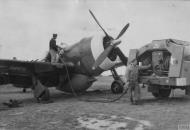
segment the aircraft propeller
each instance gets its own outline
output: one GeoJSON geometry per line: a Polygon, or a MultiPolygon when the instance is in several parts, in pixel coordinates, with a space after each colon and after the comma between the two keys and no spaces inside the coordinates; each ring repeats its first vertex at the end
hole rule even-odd
{"type": "Polygon", "coordinates": [[[103,31],[107,37],[108,36],[109,36],[107,33],[100,24],[93,13],[91,12],[93,11],[89,10],[90,13],[96,22],[103,31]]]}
{"type": "MultiPolygon", "coordinates": [[[[129,24],[128,22],[120,32],[116,38],[114,39],[110,39],[108,42],[110,43],[108,47],[99,55],[92,67],[92,69],[96,69],[106,58],[115,46],[116,46],[122,42],[119,40],[118,39],[125,33],[129,26],[129,24]]],[[[90,13],[96,22],[103,31],[107,37],[110,37],[108,34],[100,24],[93,13],[91,12],[93,11],[89,10],[90,13]]]]}

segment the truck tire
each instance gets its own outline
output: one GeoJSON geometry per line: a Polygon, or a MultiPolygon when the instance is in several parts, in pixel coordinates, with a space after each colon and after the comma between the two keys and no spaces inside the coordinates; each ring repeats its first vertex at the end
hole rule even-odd
{"type": "Polygon", "coordinates": [[[160,97],[159,96],[159,93],[152,92],[152,95],[156,98],[160,97]]]}
{"type": "Polygon", "coordinates": [[[162,98],[168,98],[170,96],[171,90],[172,89],[159,89],[159,93],[162,98]]]}
{"type": "Polygon", "coordinates": [[[170,96],[171,90],[172,89],[159,89],[159,92],[158,93],[154,92],[152,92],[152,95],[156,98],[160,98],[158,97],[163,98],[168,98],[170,96]]]}

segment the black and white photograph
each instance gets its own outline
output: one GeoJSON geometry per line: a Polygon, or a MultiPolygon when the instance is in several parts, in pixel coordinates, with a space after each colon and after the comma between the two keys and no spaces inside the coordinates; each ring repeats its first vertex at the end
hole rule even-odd
{"type": "Polygon", "coordinates": [[[0,0],[0,130],[190,130],[190,0],[0,0]]]}

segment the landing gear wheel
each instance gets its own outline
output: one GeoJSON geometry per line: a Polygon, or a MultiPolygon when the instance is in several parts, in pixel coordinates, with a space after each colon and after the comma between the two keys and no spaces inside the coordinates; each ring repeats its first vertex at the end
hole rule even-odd
{"type": "Polygon", "coordinates": [[[159,97],[164,98],[168,98],[170,96],[171,90],[172,89],[159,89],[159,92],[157,93],[152,93],[153,96],[157,98],[159,97]]]}
{"type": "Polygon", "coordinates": [[[124,86],[123,82],[120,80],[116,80],[112,83],[111,88],[112,93],[117,94],[122,93],[124,88],[123,86],[124,86]]]}

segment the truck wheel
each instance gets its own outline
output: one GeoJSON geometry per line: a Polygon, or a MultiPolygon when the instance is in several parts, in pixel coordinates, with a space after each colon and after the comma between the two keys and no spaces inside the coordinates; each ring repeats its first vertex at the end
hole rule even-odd
{"type": "Polygon", "coordinates": [[[112,93],[117,94],[122,93],[124,88],[123,87],[124,83],[122,82],[124,81],[116,80],[112,83],[111,88],[112,93]]]}
{"type": "Polygon", "coordinates": [[[156,98],[160,97],[159,96],[159,93],[152,92],[152,95],[156,98]]]}
{"type": "Polygon", "coordinates": [[[159,89],[159,93],[162,98],[168,98],[170,96],[171,90],[172,89],[159,89]]]}
{"type": "Polygon", "coordinates": [[[156,98],[160,98],[158,97],[164,98],[168,98],[170,96],[171,90],[172,89],[159,89],[159,92],[158,93],[152,92],[152,95],[156,98]]]}

